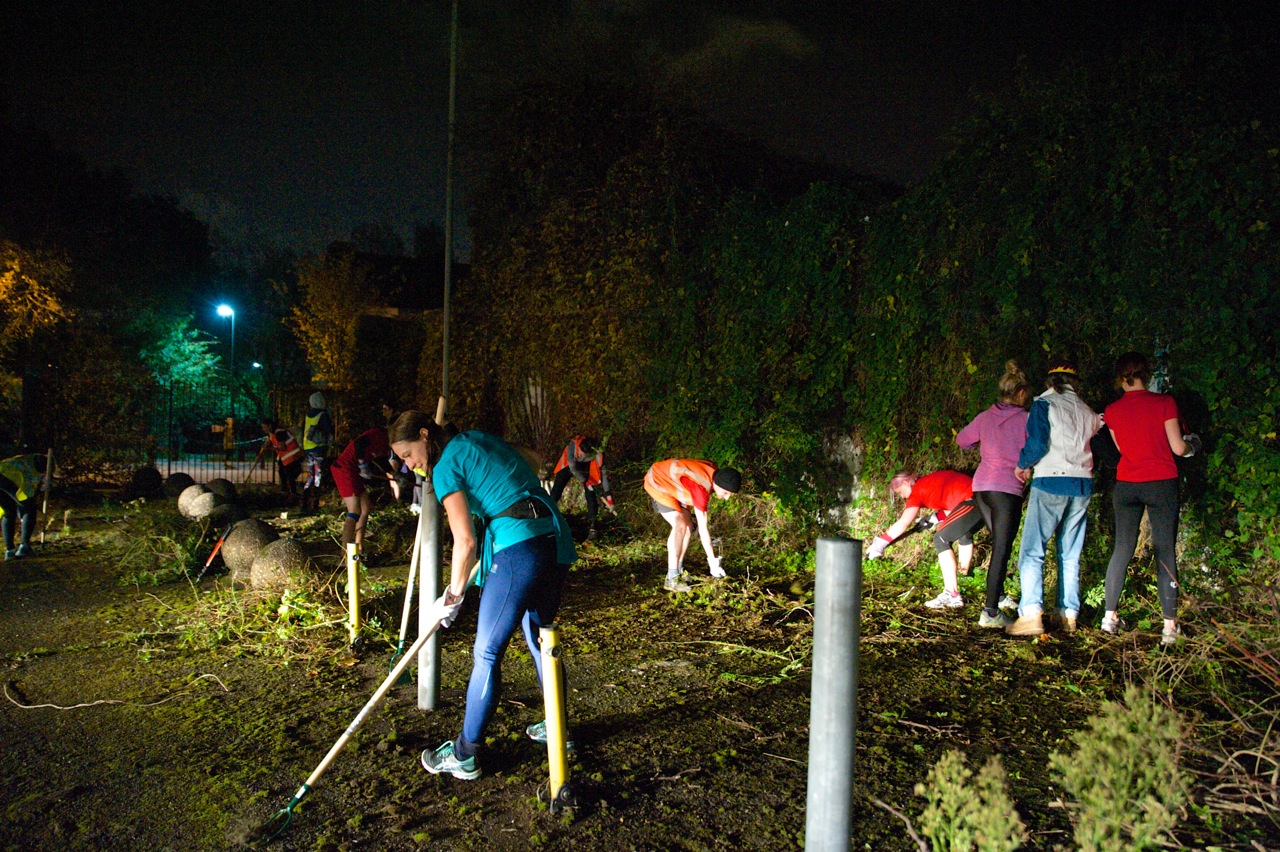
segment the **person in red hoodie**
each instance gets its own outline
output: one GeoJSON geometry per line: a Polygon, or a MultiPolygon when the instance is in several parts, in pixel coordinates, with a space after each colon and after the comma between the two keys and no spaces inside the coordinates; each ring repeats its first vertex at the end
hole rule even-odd
{"type": "Polygon", "coordinates": [[[371,509],[371,501],[366,483],[378,479],[388,479],[398,500],[398,484],[389,471],[389,459],[392,455],[387,430],[381,426],[366,430],[349,443],[331,467],[330,473],[346,508],[343,527],[342,540],[345,552],[347,544],[354,542],[359,552],[362,547],[366,523],[371,509]]]}
{"type": "Polygon", "coordinates": [[[1144,509],[1150,520],[1156,561],[1157,589],[1163,617],[1162,644],[1175,644],[1181,635],[1177,620],[1177,581],[1176,542],[1179,513],[1178,472],[1174,457],[1192,457],[1201,443],[1195,434],[1184,434],[1174,397],[1147,390],[1152,368],[1145,355],[1130,351],[1117,360],[1116,381],[1125,394],[1106,408],[1103,418],[1121,455],[1112,502],[1115,514],[1114,550],[1107,568],[1105,583],[1105,611],[1100,629],[1115,635],[1122,627],[1117,611],[1128,568],[1133,556],[1144,509]]]}
{"type": "Polygon", "coordinates": [[[926,602],[925,606],[934,609],[963,607],[964,602],[958,588],[957,563],[951,544],[958,543],[959,570],[968,573],[973,557],[972,533],[984,522],[973,498],[972,478],[958,471],[943,470],[921,477],[905,472],[898,473],[890,481],[890,494],[904,499],[905,507],[898,520],[874,540],[866,554],[867,559],[881,558],[888,546],[910,530],[918,527],[917,519],[921,509],[935,510],[936,529],[933,540],[942,574],[944,589],[938,596],[926,602]]]}

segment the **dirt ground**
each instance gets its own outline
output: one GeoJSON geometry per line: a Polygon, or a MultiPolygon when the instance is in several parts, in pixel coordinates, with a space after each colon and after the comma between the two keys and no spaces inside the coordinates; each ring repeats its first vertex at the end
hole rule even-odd
{"type": "MultiPolygon", "coordinates": [[[[472,783],[429,775],[420,768],[417,754],[457,734],[474,630],[474,602],[444,635],[441,709],[421,713],[413,687],[396,687],[304,801],[272,848],[292,850],[407,849],[689,850],[803,848],[808,747],[811,573],[729,560],[730,579],[674,596],[661,591],[665,544],[657,534],[633,535],[614,523],[597,542],[584,544],[569,580],[561,616],[569,679],[574,807],[552,814],[536,795],[547,774],[546,749],[527,740],[523,728],[543,716],[532,663],[518,638],[506,654],[503,697],[480,758],[483,776],[472,783]]],[[[4,849],[202,850],[235,848],[286,803],[387,674],[391,648],[382,637],[369,640],[354,657],[345,649],[341,624],[331,625],[325,654],[291,658],[252,653],[244,641],[197,648],[184,641],[180,615],[202,596],[226,595],[226,576],[144,585],[124,578],[115,541],[126,510],[109,500],[81,498],[66,530],[50,536],[34,558],[0,564],[0,656],[6,701],[0,702],[0,767],[4,812],[0,833],[4,849]]],[[[1070,824],[1045,763],[1102,700],[1122,693],[1127,648],[1142,639],[1108,640],[1093,631],[1038,642],[1014,641],[976,627],[977,608],[935,615],[918,605],[925,590],[867,581],[864,590],[853,823],[856,849],[916,849],[903,822],[874,799],[914,817],[923,806],[912,790],[946,749],[963,748],[974,768],[999,753],[1034,849],[1070,845],[1070,824]]],[[[398,548],[378,559],[365,578],[365,614],[398,628],[409,552],[398,548]]],[[[319,533],[307,545],[333,562],[337,546],[319,533]]],[[[1192,822],[1186,841],[1201,847],[1209,830],[1192,822]]]]}

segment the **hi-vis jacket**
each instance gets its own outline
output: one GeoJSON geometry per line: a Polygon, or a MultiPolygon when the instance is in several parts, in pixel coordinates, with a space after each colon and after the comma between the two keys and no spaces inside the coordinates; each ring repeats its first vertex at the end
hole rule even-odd
{"type": "Polygon", "coordinates": [[[289,431],[285,429],[278,429],[267,435],[281,465],[289,465],[301,455],[302,450],[295,436],[289,431]]]}
{"type": "Polygon", "coordinates": [[[602,491],[609,492],[609,483],[598,456],[585,456],[581,445],[586,436],[578,435],[573,438],[562,454],[554,469],[553,474],[557,474],[565,468],[569,468],[574,477],[587,486],[603,486],[602,491]],[[573,452],[573,458],[569,458],[571,448],[573,452]]]}
{"type": "Polygon", "coordinates": [[[709,494],[713,491],[713,478],[717,468],[710,461],[690,459],[673,459],[655,463],[651,466],[644,479],[644,490],[658,503],[676,508],[694,506],[694,499],[688,488],[681,480],[686,478],[698,484],[709,494]]]}

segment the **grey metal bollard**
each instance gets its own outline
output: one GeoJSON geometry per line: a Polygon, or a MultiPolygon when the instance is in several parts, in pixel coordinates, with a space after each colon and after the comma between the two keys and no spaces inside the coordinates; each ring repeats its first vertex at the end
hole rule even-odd
{"type": "MultiPolygon", "coordinates": [[[[442,508],[431,489],[431,483],[429,479],[424,483],[422,499],[422,511],[426,521],[420,559],[419,580],[419,636],[431,626],[429,618],[432,603],[438,599],[441,593],[441,524],[442,508]]],[[[418,655],[418,708],[425,710],[435,710],[438,700],[440,680],[440,631],[437,631],[422,647],[418,655]]]]}
{"type": "Polygon", "coordinates": [[[814,852],[832,852],[850,849],[853,769],[855,750],[859,632],[862,573],[862,541],[827,537],[817,541],[813,664],[812,671],[809,762],[806,814],[805,849],[814,852]]]}

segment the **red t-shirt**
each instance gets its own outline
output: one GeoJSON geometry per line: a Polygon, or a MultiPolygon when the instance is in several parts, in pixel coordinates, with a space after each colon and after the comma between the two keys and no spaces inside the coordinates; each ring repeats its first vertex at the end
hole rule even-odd
{"type": "Polygon", "coordinates": [[[1176,401],[1170,396],[1145,390],[1129,391],[1105,409],[1104,420],[1113,435],[1121,456],[1117,471],[1117,480],[1127,482],[1147,482],[1174,479],[1178,476],[1177,468],[1164,425],[1170,419],[1179,419],[1176,401]]]}
{"type": "Polygon", "coordinates": [[[973,496],[972,478],[965,474],[950,470],[941,470],[918,479],[906,501],[906,507],[921,507],[930,509],[950,511],[957,505],[973,496]]]}

